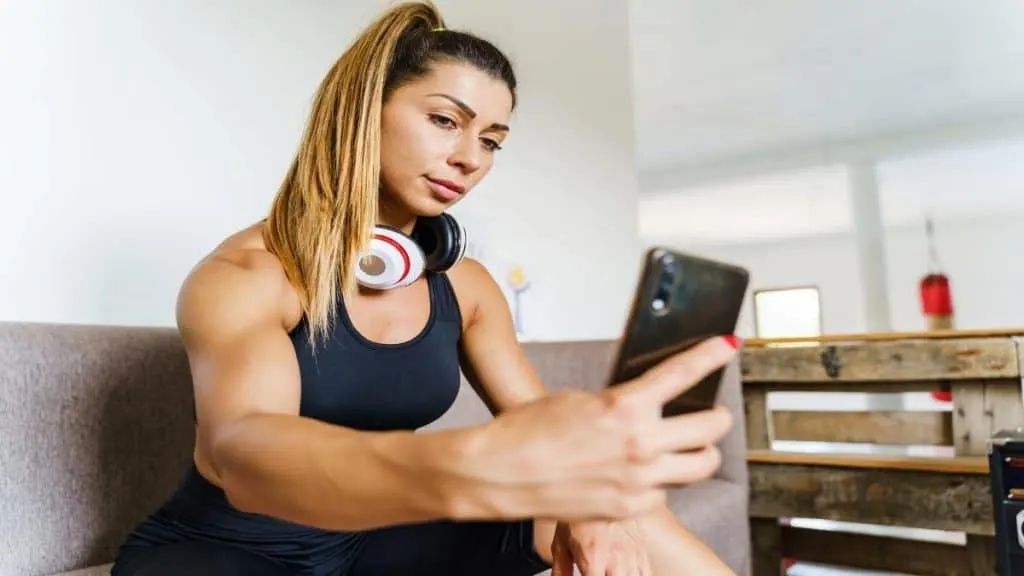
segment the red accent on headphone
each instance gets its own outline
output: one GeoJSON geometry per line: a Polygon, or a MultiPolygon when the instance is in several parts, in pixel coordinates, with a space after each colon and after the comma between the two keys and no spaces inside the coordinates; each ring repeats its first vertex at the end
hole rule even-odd
{"type": "Polygon", "coordinates": [[[403,281],[408,275],[411,270],[411,264],[409,255],[403,246],[391,238],[383,235],[375,234],[374,238],[385,242],[394,247],[398,251],[402,258],[404,264],[402,277],[397,281],[399,282],[403,281]]]}

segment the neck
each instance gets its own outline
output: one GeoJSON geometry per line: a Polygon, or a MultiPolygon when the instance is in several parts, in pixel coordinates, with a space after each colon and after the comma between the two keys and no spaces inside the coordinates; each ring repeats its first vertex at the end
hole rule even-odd
{"type": "Polygon", "coordinates": [[[417,218],[414,214],[391,203],[382,198],[379,205],[378,218],[379,223],[399,230],[406,234],[410,234],[414,228],[417,218]]]}

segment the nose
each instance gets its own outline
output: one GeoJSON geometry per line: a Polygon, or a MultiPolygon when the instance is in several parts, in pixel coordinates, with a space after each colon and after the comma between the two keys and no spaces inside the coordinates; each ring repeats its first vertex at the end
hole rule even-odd
{"type": "Polygon", "coordinates": [[[469,174],[479,169],[481,165],[483,152],[482,146],[476,136],[466,135],[458,139],[454,149],[449,157],[448,163],[458,169],[465,174],[469,174]]]}

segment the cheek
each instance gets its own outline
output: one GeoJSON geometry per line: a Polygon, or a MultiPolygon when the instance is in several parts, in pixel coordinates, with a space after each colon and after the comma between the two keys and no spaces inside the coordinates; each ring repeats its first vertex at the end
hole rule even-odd
{"type": "Polygon", "coordinates": [[[391,125],[393,126],[382,130],[382,168],[396,175],[401,174],[418,175],[431,168],[439,160],[445,158],[446,143],[443,132],[431,126],[425,121],[408,120],[391,125]]]}

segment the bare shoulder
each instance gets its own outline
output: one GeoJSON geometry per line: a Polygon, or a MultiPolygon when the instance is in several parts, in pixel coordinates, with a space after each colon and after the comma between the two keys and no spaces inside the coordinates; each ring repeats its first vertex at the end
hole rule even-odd
{"type": "Polygon", "coordinates": [[[461,261],[449,270],[449,275],[453,282],[459,282],[465,284],[471,288],[479,288],[481,284],[491,283],[497,286],[492,276],[485,266],[477,260],[469,257],[464,257],[461,261]]]}
{"type": "Polygon", "coordinates": [[[207,255],[189,272],[180,289],[176,305],[176,315],[179,330],[187,343],[197,340],[206,341],[236,336],[257,327],[291,329],[301,315],[301,307],[297,293],[288,280],[280,261],[264,248],[258,227],[244,230],[228,238],[207,255]]]}
{"type": "Polygon", "coordinates": [[[507,301],[498,283],[487,268],[477,260],[467,257],[451,269],[448,274],[458,298],[463,317],[464,329],[485,315],[505,315],[509,313],[507,301]]]}

